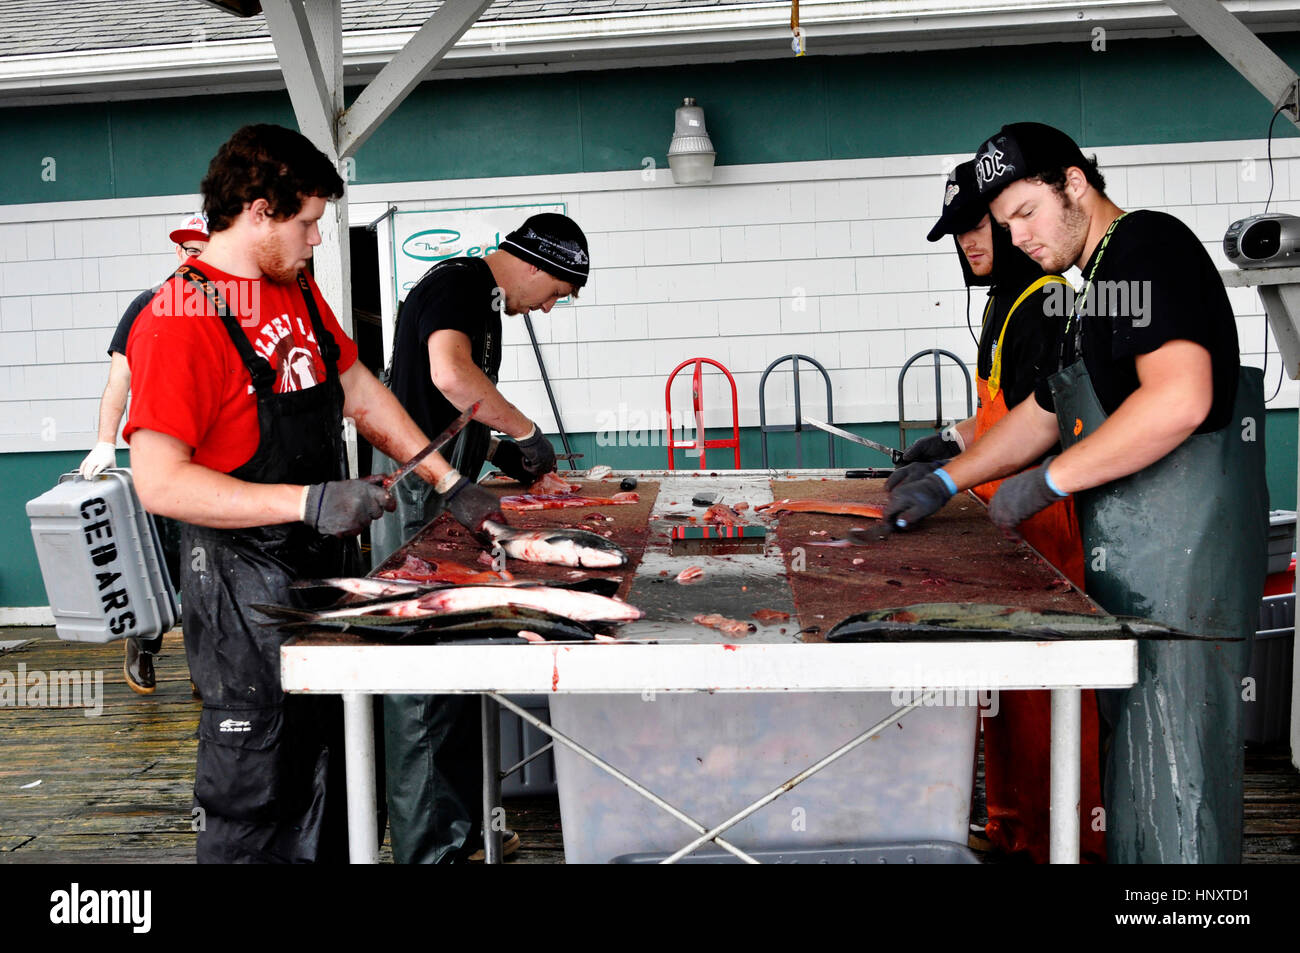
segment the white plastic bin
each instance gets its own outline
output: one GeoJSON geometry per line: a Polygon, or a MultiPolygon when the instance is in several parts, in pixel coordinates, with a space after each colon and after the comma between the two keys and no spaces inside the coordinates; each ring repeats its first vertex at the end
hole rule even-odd
{"type": "MultiPolygon", "coordinates": [[[[553,725],[704,825],[718,824],[896,710],[889,693],[659,693],[652,695],[553,695],[550,700],[553,725]]],[[[722,835],[746,849],[802,848],[909,841],[967,841],[972,788],[977,710],[976,706],[920,707],[722,835]]],[[[632,852],[674,852],[696,836],[690,828],[558,743],[555,749],[566,863],[603,863],[632,852]]]]}

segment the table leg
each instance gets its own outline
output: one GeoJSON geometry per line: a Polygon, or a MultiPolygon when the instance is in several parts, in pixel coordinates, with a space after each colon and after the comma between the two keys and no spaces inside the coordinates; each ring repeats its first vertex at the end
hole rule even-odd
{"type": "Polygon", "coordinates": [[[1076,689],[1053,689],[1051,695],[1050,834],[1049,860],[1054,864],[1075,864],[1079,862],[1081,743],[1081,691],[1076,689]]]}
{"type": "Polygon", "coordinates": [[[482,713],[483,785],[483,802],[482,807],[486,864],[498,864],[502,862],[502,852],[504,812],[501,807],[500,746],[500,708],[488,694],[481,696],[482,713]]]}
{"type": "Polygon", "coordinates": [[[353,864],[376,864],[378,860],[378,841],[376,800],[373,701],[369,694],[343,693],[345,741],[344,757],[347,790],[349,853],[353,864]]]}

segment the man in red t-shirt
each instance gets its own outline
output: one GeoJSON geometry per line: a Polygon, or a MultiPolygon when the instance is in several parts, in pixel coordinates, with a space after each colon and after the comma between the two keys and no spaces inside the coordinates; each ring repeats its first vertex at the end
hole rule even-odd
{"type": "MultiPolygon", "coordinates": [[[[328,200],[342,197],[343,183],[329,160],[298,133],[273,125],[244,127],[219,149],[201,186],[210,232],[209,247],[168,281],[138,319],[127,344],[134,396],[124,437],[129,443],[136,487],[146,509],[182,521],[182,624],[192,675],[203,697],[195,786],[199,862],[295,862],[346,859],[346,791],[342,779],[341,707],[337,699],[285,694],[280,687],[279,648],[289,634],[249,607],[255,603],[305,604],[289,584],[299,578],[362,574],[356,534],[394,503],[386,490],[370,480],[347,479],[341,419],[349,415],[367,440],[393,459],[406,460],[429,442],[391,393],[356,359],[357,353],[304,268],[321,239],[318,224],[328,200]]],[[[487,519],[500,520],[496,500],[433,454],[419,467],[420,475],[442,492],[452,516],[476,533],[487,519]]]]}

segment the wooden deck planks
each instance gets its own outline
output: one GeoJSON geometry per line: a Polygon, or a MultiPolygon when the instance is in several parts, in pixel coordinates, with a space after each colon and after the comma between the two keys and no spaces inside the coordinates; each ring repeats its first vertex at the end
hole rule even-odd
{"type": "MultiPolygon", "coordinates": [[[[0,640],[36,637],[32,642],[0,655],[0,669],[15,673],[20,662],[30,671],[77,670],[102,671],[102,715],[87,718],[81,709],[0,707],[0,863],[192,863],[194,847],[191,808],[197,720],[201,704],[191,696],[180,632],[169,633],[157,662],[158,688],[153,696],[138,696],[121,680],[122,645],[66,644],[52,638],[51,630],[0,631],[0,640]]],[[[1282,751],[1248,751],[1245,785],[1246,834],[1243,861],[1253,864],[1300,863],[1300,776],[1282,751]]],[[[563,844],[557,799],[531,797],[506,800],[508,825],[521,835],[522,847],[508,862],[526,864],[563,863],[563,844]]],[[[982,810],[982,782],[977,788],[975,821],[982,810]]],[[[391,852],[385,843],[380,862],[391,862],[391,852]]]]}

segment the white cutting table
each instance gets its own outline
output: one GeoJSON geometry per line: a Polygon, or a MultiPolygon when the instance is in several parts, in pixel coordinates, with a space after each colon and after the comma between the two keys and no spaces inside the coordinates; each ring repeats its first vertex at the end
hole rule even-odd
{"type": "MultiPolygon", "coordinates": [[[[1056,863],[1078,863],[1081,723],[1081,688],[1127,688],[1137,681],[1137,654],[1134,640],[917,642],[805,644],[792,637],[771,641],[759,633],[730,644],[718,633],[691,624],[689,607],[681,620],[648,619],[622,627],[620,638],[661,640],[655,645],[644,642],[433,646],[313,644],[311,638],[292,641],[282,648],[282,683],[286,691],[341,694],[344,702],[351,858],[359,864],[377,861],[372,694],[476,694],[500,700],[500,695],[560,693],[727,692],[804,692],[1052,689],[1050,859],[1056,863]]],[[[663,472],[634,474],[662,481],[652,519],[675,511],[688,512],[692,492],[723,488],[755,503],[771,498],[767,483],[773,476],[844,477],[837,471],[729,471],[718,474],[663,472]]],[[[741,572],[752,585],[767,586],[784,574],[780,555],[769,553],[717,563],[715,572],[741,572]]],[[[667,557],[649,546],[637,573],[657,576],[667,557]]],[[[678,814],[699,835],[732,850],[719,831],[678,814]]],[[[559,743],[572,745],[570,740],[551,732],[559,743]]]]}
{"type": "Polygon", "coordinates": [[[1078,863],[1080,776],[1080,688],[1127,688],[1136,682],[1136,642],[1129,640],[1094,641],[774,645],[666,644],[583,644],[496,646],[316,646],[301,641],[282,648],[282,680],[286,691],[340,693],[344,702],[351,858],[357,864],[377,861],[372,707],[368,696],[378,693],[419,694],[469,693],[530,694],[553,692],[639,693],[649,691],[886,691],[897,689],[1052,689],[1051,778],[1051,862],[1078,863]],[[918,670],[950,673],[946,681],[922,686],[914,684],[918,670]]]}

